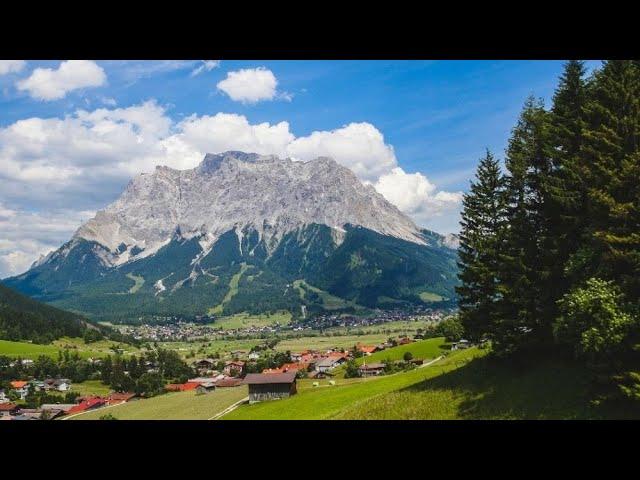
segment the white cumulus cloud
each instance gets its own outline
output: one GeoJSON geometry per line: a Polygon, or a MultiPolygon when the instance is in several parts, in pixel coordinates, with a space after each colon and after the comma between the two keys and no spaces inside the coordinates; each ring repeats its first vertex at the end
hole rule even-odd
{"type": "Polygon", "coordinates": [[[363,181],[371,184],[386,198],[420,225],[432,227],[439,217],[442,221],[450,213],[457,215],[462,193],[441,191],[422,173],[407,173],[399,167],[393,148],[375,126],[369,123],[352,123],[330,131],[316,131],[306,136],[295,137],[287,121],[275,123],[252,123],[243,115],[224,113],[212,115],[192,115],[177,122],[168,117],[165,107],[152,100],[124,108],[100,108],[90,111],[80,109],[62,118],[25,118],[0,129],[0,221],[0,239],[6,247],[0,251],[0,273],[15,273],[40,255],[68,240],[82,218],[89,219],[77,210],[98,210],[117,198],[132,177],[142,172],[151,172],[158,164],[180,169],[193,168],[201,162],[205,154],[234,150],[276,155],[306,161],[321,156],[329,156],[350,169],[363,181]],[[38,211],[37,216],[24,211],[38,211]],[[55,230],[58,222],[62,230],[55,230]]]}
{"type": "Polygon", "coordinates": [[[11,73],[15,73],[19,72],[26,66],[26,62],[23,60],[0,60],[0,75],[3,75],[11,73]]]}
{"type": "Polygon", "coordinates": [[[369,181],[375,180],[382,174],[389,171],[397,165],[395,154],[392,146],[385,143],[383,135],[376,127],[369,123],[352,123],[341,128],[330,131],[313,131],[310,136],[296,138],[287,148],[287,153],[293,157],[303,160],[309,160],[321,156],[328,156],[354,171],[362,180],[369,181]]]}
{"type": "Polygon", "coordinates": [[[28,78],[18,81],[16,85],[19,90],[28,92],[30,96],[36,99],[46,101],[58,100],[64,98],[68,92],[82,88],[97,87],[106,84],[107,76],[103,69],[93,61],[85,60],[69,60],[61,63],[57,69],[45,68],[36,68],[28,78]]]}
{"type": "Polygon", "coordinates": [[[427,177],[420,173],[409,174],[399,167],[395,167],[388,173],[381,175],[374,185],[377,191],[402,211],[412,217],[417,224],[425,225],[435,217],[456,212],[460,208],[463,192],[455,192],[437,191],[437,187],[429,181],[427,177]]]}
{"type": "MultiPolygon", "coordinates": [[[[217,88],[225,93],[233,100],[248,104],[266,100],[274,100],[278,95],[277,88],[278,82],[272,71],[263,67],[251,69],[244,69],[228,72],[226,78],[217,84],[217,88]]],[[[282,98],[291,100],[290,94],[282,94],[282,98]]]]}

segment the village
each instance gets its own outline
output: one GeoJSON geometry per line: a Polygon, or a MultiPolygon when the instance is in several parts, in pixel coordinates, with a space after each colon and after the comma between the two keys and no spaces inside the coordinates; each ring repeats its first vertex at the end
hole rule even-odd
{"type": "MultiPolygon", "coordinates": [[[[336,348],[280,353],[265,360],[267,349],[237,350],[230,353],[230,359],[205,358],[194,359],[189,366],[195,375],[180,383],[168,383],[161,388],[163,392],[183,392],[194,391],[196,395],[209,395],[220,389],[231,389],[245,385],[248,387],[248,403],[284,398],[297,394],[297,379],[310,379],[312,387],[318,387],[320,380],[327,379],[329,387],[335,384],[334,377],[373,377],[396,372],[400,369],[419,368],[425,360],[406,353],[403,358],[392,361],[366,361],[367,357],[386,350],[413,344],[423,338],[418,334],[414,338],[402,337],[375,345],[355,344],[352,349],[336,348]],[[259,368],[268,363],[270,368],[259,368]]],[[[0,390],[0,420],[46,420],[70,418],[84,413],[133,401],[146,401],[145,396],[129,391],[114,391],[101,395],[78,395],[73,393],[72,382],[69,378],[23,379],[10,380],[8,388],[0,390]],[[47,402],[32,409],[24,405],[25,399],[35,391],[46,395],[47,402]],[[53,398],[60,401],[48,401],[53,398]]],[[[467,340],[461,340],[452,345],[452,349],[469,347],[467,340]]],[[[90,359],[99,369],[101,363],[100,359],[90,359]]],[[[152,372],[156,369],[154,363],[145,367],[152,372]]]]}
{"type": "Polygon", "coordinates": [[[339,314],[322,314],[309,319],[295,320],[283,324],[276,322],[269,325],[252,325],[241,328],[223,329],[216,325],[214,316],[196,318],[195,321],[185,321],[184,319],[167,317],[175,323],[143,323],[139,325],[113,325],[121,333],[140,341],[164,342],[171,341],[194,341],[204,339],[212,339],[222,337],[250,337],[280,334],[289,332],[318,331],[339,328],[358,328],[378,326],[393,322],[424,321],[436,323],[454,313],[454,309],[433,308],[426,306],[418,306],[410,308],[387,310],[377,310],[373,314],[362,316],[339,314]],[[203,323],[205,320],[210,323],[203,323]]]}

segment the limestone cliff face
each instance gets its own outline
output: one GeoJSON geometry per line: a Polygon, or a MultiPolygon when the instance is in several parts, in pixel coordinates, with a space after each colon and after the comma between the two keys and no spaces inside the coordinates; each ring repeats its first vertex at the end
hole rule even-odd
{"type": "Polygon", "coordinates": [[[201,237],[203,243],[211,245],[225,232],[234,229],[240,232],[249,228],[258,232],[269,245],[275,245],[287,233],[312,224],[326,225],[335,231],[338,239],[346,224],[365,227],[376,232],[420,244],[425,244],[416,225],[370,186],[364,186],[350,170],[325,157],[306,162],[241,152],[228,152],[215,155],[208,154],[197,168],[189,170],[176,170],[166,167],[157,167],[154,173],[140,175],[131,181],[121,196],[78,230],[74,237],[98,243],[108,251],[105,260],[116,265],[149,255],[168,242],[177,230],[184,238],[201,237]]]}

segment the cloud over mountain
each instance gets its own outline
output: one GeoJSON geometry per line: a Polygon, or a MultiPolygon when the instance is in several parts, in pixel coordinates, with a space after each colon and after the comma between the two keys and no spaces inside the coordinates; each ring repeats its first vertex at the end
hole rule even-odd
{"type": "MultiPolygon", "coordinates": [[[[460,194],[440,191],[422,174],[406,174],[398,165],[393,148],[375,126],[366,122],[352,123],[330,131],[314,131],[310,135],[295,137],[287,121],[252,123],[243,115],[224,113],[212,115],[191,115],[176,123],[168,114],[165,107],[152,100],[125,108],[100,108],[92,111],[78,110],[62,118],[26,118],[0,129],[0,161],[4,167],[0,174],[0,199],[5,209],[13,211],[39,211],[44,218],[51,212],[66,211],[69,218],[79,218],[82,210],[98,210],[117,197],[131,177],[139,173],[152,171],[157,164],[180,169],[194,168],[205,154],[233,150],[270,154],[302,160],[308,160],[321,156],[329,156],[350,169],[363,181],[370,183],[390,201],[421,225],[433,216],[459,209],[460,194]]],[[[41,245],[54,245],[58,237],[29,230],[21,220],[10,224],[26,240],[42,241],[36,249],[15,246],[13,259],[0,264],[0,277],[18,272],[25,264],[35,260],[41,245]],[[32,258],[20,260],[20,251],[32,258]]],[[[65,239],[77,228],[78,222],[65,222],[65,239]]],[[[3,233],[0,241],[9,241],[3,233]]]]}

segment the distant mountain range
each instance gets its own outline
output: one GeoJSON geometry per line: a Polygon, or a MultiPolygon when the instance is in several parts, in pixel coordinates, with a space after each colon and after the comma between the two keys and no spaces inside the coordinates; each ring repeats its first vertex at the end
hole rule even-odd
{"type": "Polygon", "coordinates": [[[366,307],[382,307],[452,300],[457,279],[457,238],[421,229],[369,185],[362,184],[350,170],[325,157],[306,162],[239,152],[228,152],[216,155],[208,154],[197,168],[183,171],[162,167],[133,179],[119,198],[79,228],[69,243],[35,263],[27,273],[4,280],[5,284],[43,301],[86,313],[93,318],[123,320],[144,317],[175,315],[230,314],[240,312],[263,313],[286,309],[297,317],[325,310],[350,310],[366,307]]]}

